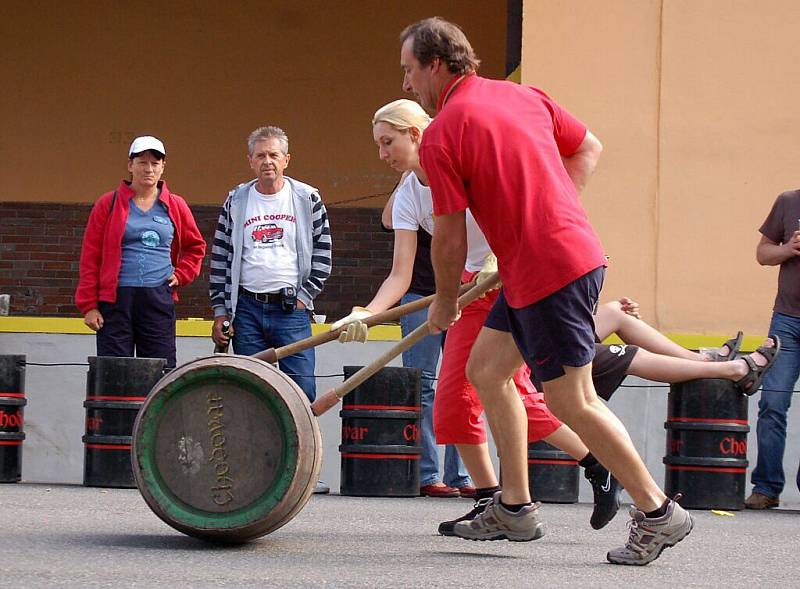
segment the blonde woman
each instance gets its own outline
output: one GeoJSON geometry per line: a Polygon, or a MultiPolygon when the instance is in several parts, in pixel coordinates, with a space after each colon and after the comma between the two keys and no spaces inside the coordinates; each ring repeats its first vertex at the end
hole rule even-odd
{"type": "MultiPolygon", "coordinates": [[[[431,120],[416,102],[400,99],[378,109],[373,118],[373,135],[381,159],[398,172],[407,173],[395,192],[392,208],[392,221],[395,237],[392,269],[374,297],[365,307],[354,307],[350,315],[334,323],[332,329],[350,324],[341,337],[341,341],[366,340],[366,327],[360,320],[393,306],[407,291],[411,282],[419,229],[431,234],[434,226],[431,193],[419,161],[419,147],[423,133],[431,120]]],[[[499,489],[489,454],[480,400],[465,375],[466,361],[475,338],[498,295],[496,290],[464,309],[460,319],[447,333],[439,381],[434,401],[432,387],[429,400],[423,399],[423,429],[430,431],[431,412],[425,404],[433,401],[432,421],[437,443],[456,445],[477,488],[477,509],[499,489]]],[[[595,491],[610,479],[606,470],[595,461],[577,435],[552,415],[531,383],[527,367],[522,367],[514,377],[528,416],[528,435],[530,442],[543,439],[569,453],[598,475],[595,491]]],[[[468,255],[463,277],[466,282],[493,270],[493,256],[473,218],[468,214],[468,255]]],[[[619,507],[619,485],[613,484],[601,495],[592,518],[593,527],[602,527],[612,519],[619,507]]],[[[444,522],[438,530],[450,536],[454,522],[444,522]]],[[[471,511],[464,519],[474,517],[471,511]]]]}
{"type": "MultiPolygon", "coordinates": [[[[421,395],[422,417],[420,432],[422,451],[420,462],[420,495],[443,498],[463,496],[474,497],[475,490],[455,447],[450,445],[445,448],[442,478],[439,472],[439,458],[433,427],[434,382],[443,340],[442,334],[428,336],[403,354],[403,366],[421,369],[421,395]]],[[[421,213],[415,211],[398,219],[393,224],[392,201],[386,207],[383,223],[388,228],[394,226],[394,252],[392,270],[373,299],[366,308],[359,308],[356,314],[363,317],[390,307],[400,300],[405,303],[433,294],[435,290],[430,254],[433,220],[429,213],[425,219],[421,213]]],[[[376,141],[386,144],[381,153],[381,158],[394,169],[404,174],[397,190],[404,194],[426,189],[414,171],[421,171],[417,154],[422,132],[431,120],[413,101],[401,100],[386,106],[377,113],[373,123],[376,141]],[[384,133],[392,129],[394,133],[390,139],[384,133]]],[[[401,318],[401,328],[405,336],[427,320],[427,310],[422,310],[401,318]]],[[[400,199],[405,204],[405,196],[400,199]]]]}

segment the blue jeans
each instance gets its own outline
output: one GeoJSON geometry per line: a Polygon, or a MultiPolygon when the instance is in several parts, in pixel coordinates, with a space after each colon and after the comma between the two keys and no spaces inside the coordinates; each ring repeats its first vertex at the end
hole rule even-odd
{"type": "MultiPolygon", "coordinates": [[[[311,336],[310,311],[297,309],[289,313],[283,311],[280,304],[262,303],[245,294],[241,294],[238,299],[233,323],[234,333],[232,343],[235,354],[252,355],[265,349],[281,347],[311,336]]],[[[315,352],[313,348],[286,357],[278,361],[280,370],[288,376],[304,391],[310,402],[314,400],[316,395],[316,387],[314,374],[315,366],[315,352]]]]}
{"type": "MultiPolygon", "coordinates": [[[[403,353],[402,358],[404,367],[415,367],[421,369],[421,404],[422,412],[420,428],[421,432],[422,452],[420,464],[420,485],[425,486],[442,481],[439,475],[438,451],[433,430],[433,418],[434,382],[443,340],[442,334],[428,336],[403,353]]],[[[448,445],[445,449],[443,482],[449,486],[460,487],[472,484],[455,446],[448,445]]],[[[401,317],[401,326],[403,337],[427,320],[427,310],[424,309],[401,317]]],[[[408,293],[401,298],[402,304],[423,298],[423,295],[408,293]]]]}
{"type": "MultiPolygon", "coordinates": [[[[800,319],[775,312],[772,318],[769,333],[779,336],[781,343],[781,350],[774,364],[762,382],[762,391],[758,406],[757,436],[758,452],[756,466],[751,475],[754,491],[773,498],[778,498],[784,487],[785,481],[783,463],[787,426],[787,415],[792,399],[792,392],[800,374],[800,319]]],[[[798,475],[798,488],[800,488],[800,469],[798,475]]]]}

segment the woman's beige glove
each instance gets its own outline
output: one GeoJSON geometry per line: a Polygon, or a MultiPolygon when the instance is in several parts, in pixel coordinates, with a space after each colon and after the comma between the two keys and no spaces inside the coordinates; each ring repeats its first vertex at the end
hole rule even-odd
{"type": "MultiPolygon", "coordinates": [[[[497,272],[497,259],[493,253],[489,253],[486,257],[482,269],[475,275],[474,279],[476,286],[497,272]]],[[[481,298],[486,297],[485,293],[481,298]]]]}
{"type": "Polygon", "coordinates": [[[331,325],[331,331],[335,331],[345,326],[348,326],[339,335],[338,340],[342,343],[354,342],[355,341],[362,343],[367,342],[368,330],[368,326],[362,320],[372,316],[373,313],[364,307],[355,306],[349,315],[337,321],[331,325]]]}

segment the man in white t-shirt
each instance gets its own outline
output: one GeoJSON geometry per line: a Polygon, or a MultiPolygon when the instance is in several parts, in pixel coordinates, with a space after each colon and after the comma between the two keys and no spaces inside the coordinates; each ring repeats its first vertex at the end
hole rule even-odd
{"type": "MultiPolygon", "coordinates": [[[[248,163],[257,177],[231,190],[222,208],[214,238],[210,271],[210,294],[215,317],[212,338],[216,344],[225,346],[231,337],[235,354],[251,355],[268,348],[284,346],[311,335],[310,317],[314,299],[320,292],[331,271],[331,238],[327,214],[318,189],[283,175],[290,161],[287,134],[277,126],[257,128],[248,138],[248,163]],[[224,321],[230,321],[230,329],[227,335],[222,332],[224,321]]],[[[313,348],[279,360],[280,369],[300,386],[311,402],[316,394],[314,374],[315,357],[313,348]]]]}

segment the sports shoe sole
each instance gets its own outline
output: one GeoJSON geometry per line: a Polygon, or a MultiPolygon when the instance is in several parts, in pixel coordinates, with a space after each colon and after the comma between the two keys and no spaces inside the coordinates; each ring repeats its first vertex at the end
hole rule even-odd
{"type": "Polygon", "coordinates": [[[689,514],[689,528],[682,535],[678,534],[670,538],[661,545],[659,549],[655,551],[645,560],[612,560],[609,553],[607,555],[607,559],[610,563],[614,564],[630,566],[641,566],[646,565],[655,560],[660,556],[664,549],[673,547],[690,534],[694,526],[694,520],[689,514]]]}
{"type": "Polygon", "coordinates": [[[545,535],[544,527],[542,523],[538,523],[535,528],[532,536],[525,534],[511,532],[507,530],[499,530],[491,535],[485,535],[478,537],[462,536],[454,532],[452,536],[475,541],[486,541],[507,540],[513,542],[527,542],[539,539],[545,535]]]}

